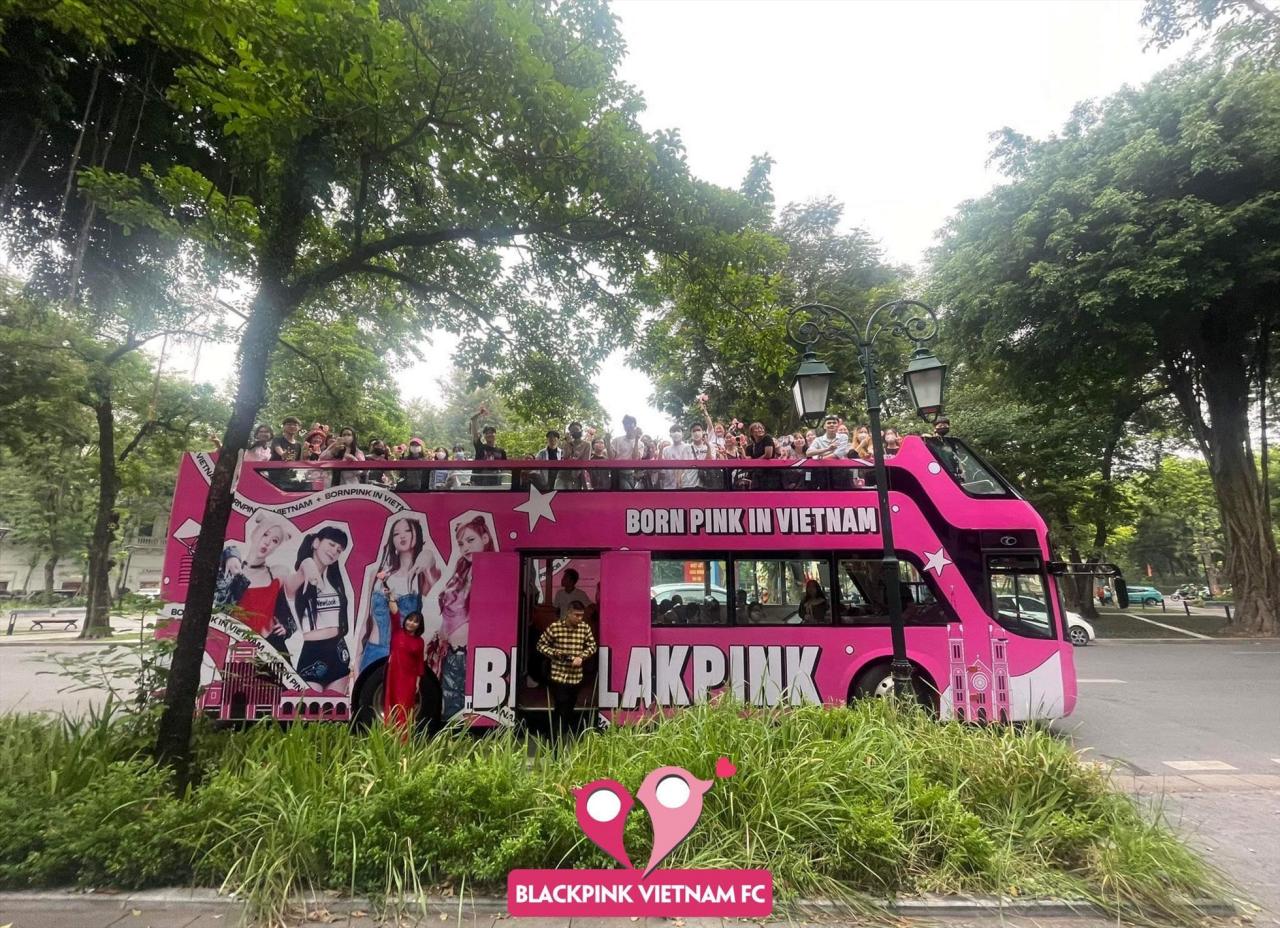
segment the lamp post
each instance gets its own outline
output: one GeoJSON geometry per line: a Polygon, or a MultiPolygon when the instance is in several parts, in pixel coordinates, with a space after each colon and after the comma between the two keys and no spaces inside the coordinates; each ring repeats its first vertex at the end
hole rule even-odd
{"type": "Polygon", "coordinates": [[[793,308],[788,315],[788,335],[803,353],[791,387],[797,411],[802,421],[824,417],[834,372],[818,359],[813,347],[825,339],[854,346],[858,351],[864,378],[873,447],[873,457],[883,549],[882,566],[891,630],[893,656],[891,666],[895,695],[906,699],[912,692],[912,669],[907,657],[898,561],[893,538],[883,440],[880,425],[881,404],[871,350],[882,331],[912,339],[916,345],[903,379],[920,416],[931,422],[942,412],[947,366],[923,346],[937,335],[938,321],[935,309],[917,300],[899,299],[882,304],[874,310],[860,334],[857,322],[847,312],[826,304],[810,303],[793,308]]]}

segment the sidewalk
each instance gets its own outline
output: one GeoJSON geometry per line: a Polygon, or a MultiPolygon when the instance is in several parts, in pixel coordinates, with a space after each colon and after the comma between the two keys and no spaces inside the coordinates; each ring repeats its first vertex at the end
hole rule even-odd
{"type": "Polygon", "coordinates": [[[33,631],[29,630],[29,622],[19,621],[13,635],[6,635],[7,623],[4,612],[0,609],[0,647],[42,644],[93,646],[104,646],[110,644],[137,644],[141,634],[150,636],[156,620],[156,613],[148,613],[145,617],[138,615],[112,615],[110,621],[114,634],[109,638],[81,639],[79,627],[74,630],[48,629],[33,631]]]}
{"type": "MultiPolygon", "coordinates": [[[[513,919],[490,900],[478,900],[478,906],[430,905],[425,913],[415,908],[399,915],[375,916],[358,907],[359,901],[337,900],[319,904],[287,921],[290,928],[317,928],[324,925],[351,928],[449,928],[517,928],[731,928],[754,923],[775,928],[798,926],[895,925],[901,928],[992,928],[996,925],[1023,928],[1114,928],[1115,920],[1099,916],[1070,915],[1062,905],[1032,906],[1018,913],[996,907],[957,911],[955,902],[941,900],[934,915],[928,902],[911,907],[912,915],[891,914],[877,920],[851,915],[793,915],[789,922],[783,913],[774,920],[751,922],[731,919],[691,918],[686,919],[636,918],[513,919]]],[[[0,893],[0,927],[11,928],[226,928],[241,924],[244,911],[237,905],[202,892],[172,890],[130,895],[40,894],[0,893]]],[[[1227,924],[1225,917],[1206,921],[1227,924]]]]}

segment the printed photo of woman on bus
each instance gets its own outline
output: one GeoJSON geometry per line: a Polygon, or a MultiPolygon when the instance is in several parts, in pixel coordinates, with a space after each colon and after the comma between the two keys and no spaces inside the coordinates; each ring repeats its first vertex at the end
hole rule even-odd
{"type": "Polygon", "coordinates": [[[246,523],[247,543],[231,542],[223,550],[221,570],[215,590],[215,607],[223,608],[257,634],[263,636],[279,652],[286,653],[286,640],[292,629],[293,617],[283,594],[282,578],[285,572],[268,562],[278,558],[277,552],[295,537],[293,526],[281,516],[267,510],[258,510],[246,523]]]}
{"type": "Polygon", "coordinates": [[[283,580],[284,593],[290,598],[302,642],[294,662],[299,675],[313,690],[345,693],[351,669],[349,647],[346,639],[349,628],[349,604],[348,585],[340,563],[349,546],[349,534],[342,529],[329,524],[304,537],[298,550],[295,571],[283,580]]]}
{"type": "Polygon", "coordinates": [[[421,611],[425,595],[441,577],[440,560],[421,515],[400,513],[391,518],[376,573],[384,580],[373,584],[360,635],[359,669],[361,673],[373,663],[388,656],[394,626],[392,616],[392,597],[401,617],[421,611]]]}
{"type": "Polygon", "coordinates": [[[472,583],[472,559],[476,553],[498,550],[491,515],[470,511],[451,522],[455,544],[445,579],[432,590],[432,611],[439,614],[439,625],[426,649],[427,664],[440,680],[443,697],[443,718],[447,719],[461,711],[464,701],[465,673],[465,650],[468,632],[472,583]]]}

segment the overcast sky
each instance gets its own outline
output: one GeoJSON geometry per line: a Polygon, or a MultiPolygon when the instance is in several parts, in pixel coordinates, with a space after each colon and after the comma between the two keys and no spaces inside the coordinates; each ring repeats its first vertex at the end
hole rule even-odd
{"type": "MultiPolygon", "coordinates": [[[[694,174],[721,185],[737,187],[754,154],[769,153],[777,161],[772,178],[778,204],[831,195],[846,204],[846,225],[863,227],[879,240],[889,260],[917,265],[937,230],[960,201],[983,194],[997,179],[984,165],[990,150],[989,134],[1005,125],[1039,137],[1060,127],[1077,101],[1109,95],[1126,83],[1140,83],[1176,58],[1175,52],[1143,52],[1139,2],[1092,0],[853,2],[733,2],[726,0],[620,0],[614,4],[629,49],[621,74],[647,98],[646,129],[678,128],[694,174]]],[[[661,425],[658,414],[637,400],[651,393],[648,377],[611,362],[595,384],[615,431],[624,412],[639,414],[652,429],[661,425]]],[[[452,340],[441,338],[426,363],[404,370],[398,379],[406,399],[421,393],[446,367],[452,340]]]]}

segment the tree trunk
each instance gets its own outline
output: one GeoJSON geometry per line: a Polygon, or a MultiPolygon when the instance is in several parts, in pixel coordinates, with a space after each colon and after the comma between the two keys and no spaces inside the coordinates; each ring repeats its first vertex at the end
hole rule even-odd
{"type": "Polygon", "coordinates": [[[61,556],[55,553],[50,556],[46,561],[44,567],[44,586],[45,602],[51,605],[54,601],[54,580],[55,568],[61,556]]]}
{"type": "Polygon", "coordinates": [[[189,754],[193,717],[216,580],[233,499],[233,480],[239,449],[247,446],[265,393],[266,375],[272,347],[287,313],[279,286],[264,284],[260,287],[240,346],[239,381],[232,413],[222,439],[222,448],[213,471],[191,568],[191,577],[165,691],[165,705],[157,733],[156,753],[159,760],[173,764],[183,782],[189,771],[189,754]]]}
{"type": "Polygon", "coordinates": [[[1280,563],[1254,460],[1246,451],[1249,426],[1249,374],[1240,348],[1247,340],[1235,327],[1213,323],[1201,327],[1202,386],[1209,415],[1210,470],[1225,537],[1225,573],[1232,586],[1236,606],[1234,621],[1241,634],[1276,635],[1280,630],[1280,563]]]}
{"type": "MultiPolygon", "coordinates": [[[[1062,584],[1068,609],[1079,612],[1087,621],[1099,618],[1094,597],[1094,579],[1089,576],[1076,576],[1067,578],[1068,582],[1062,584]]],[[[1073,544],[1069,549],[1069,562],[1078,564],[1084,562],[1080,550],[1073,544]]]]}
{"type": "Polygon", "coordinates": [[[264,238],[259,261],[260,284],[241,341],[238,360],[239,380],[234,404],[222,441],[222,448],[213,471],[192,563],[191,576],[165,690],[165,705],[157,731],[156,754],[159,761],[173,765],[180,785],[189,782],[192,724],[217,575],[233,500],[233,480],[240,449],[247,446],[264,396],[270,355],[283,323],[306,295],[286,287],[294,272],[302,234],[311,207],[309,170],[316,151],[311,139],[302,138],[289,158],[264,223],[264,238]]]}
{"type": "Polygon", "coordinates": [[[111,602],[110,574],[111,551],[115,541],[115,529],[119,518],[115,510],[119,486],[114,447],[114,418],[111,382],[108,375],[102,375],[94,386],[98,401],[93,406],[97,422],[99,451],[99,483],[97,508],[89,548],[88,571],[88,602],[85,622],[80,634],[81,638],[107,637],[111,634],[109,609],[111,602]]]}
{"type": "Polygon", "coordinates": [[[0,221],[7,220],[11,198],[19,183],[22,174],[30,158],[44,137],[45,127],[40,123],[36,123],[29,138],[28,143],[21,156],[15,169],[0,191],[0,221]]]}

